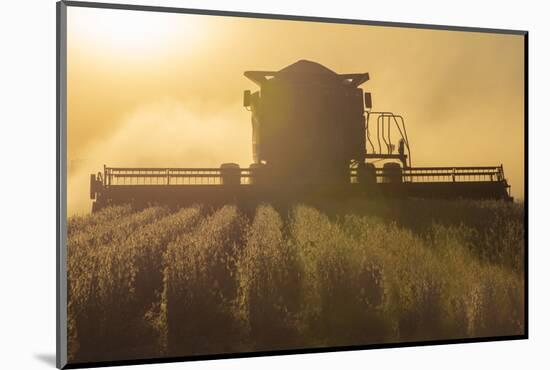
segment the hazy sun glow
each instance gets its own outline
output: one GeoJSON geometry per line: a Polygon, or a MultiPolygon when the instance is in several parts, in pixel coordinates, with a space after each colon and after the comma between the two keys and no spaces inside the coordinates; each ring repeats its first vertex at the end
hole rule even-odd
{"type": "Polygon", "coordinates": [[[110,52],[127,52],[136,53],[159,52],[159,50],[169,48],[175,39],[185,37],[187,47],[197,42],[200,35],[205,31],[201,26],[201,21],[197,16],[166,13],[161,13],[138,11],[126,11],[107,9],[90,9],[70,8],[71,15],[68,19],[70,23],[71,30],[80,41],[99,50],[110,52]]]}

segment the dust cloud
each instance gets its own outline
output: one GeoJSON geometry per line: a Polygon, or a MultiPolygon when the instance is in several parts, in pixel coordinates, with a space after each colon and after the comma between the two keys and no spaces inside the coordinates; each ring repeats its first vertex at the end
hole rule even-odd
{"type": "Polygon", "coordinates": [[[223,109],[207,115],[190,110],[182,102],[175,99],[164,99],[164,100],[146,105],[128,114],[118,122],[114,122],[114,131],[103,140],[92,142],[86,151],[87,158],[78,159],[68,173],[68,216],[88,213],[91,208],[91,202],[88,196],[90,174],[103,171],[103,164],[112,167],[218,167],[223,163],[234,162],[246,166],[252,162],[251,145],[251,129],[250,120],[243,120],[240,110],[223,109]],[[247,129],[233,130],[233,125],[227,122],[244,124],[247,129]]]}

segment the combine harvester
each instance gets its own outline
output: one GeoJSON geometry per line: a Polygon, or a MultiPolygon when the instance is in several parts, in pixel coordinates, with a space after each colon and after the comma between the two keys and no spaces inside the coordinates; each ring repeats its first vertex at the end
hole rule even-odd
{"type": "Polygon", "coordinates": [[[370,79],[368,73],[338,74],[317,63],[301,60],[277,72],[259,71],[248,71],[243,74],[260,87],[258,92],[244,91],[244,106],[252,114],[252,141],[253,163],[246,169],[232,163],[224,163],[218,168],[118,168],[104,166],[103,172],[91,175],[90,196],[93,201],[92,212],[111,204],[132,203],[140,206],[155,203],[178,205],[197,203],[216,204],[236,203],[243,204],[274,201],[301,201],[358,197],[392,197],[496,199],[512,200],[502,167],[412,167],[411,150],[403,117],[394,113],[372,111],[371,95],[358,87],[370,79]],[[383,166],[376,167],[375,162],[383,166]]]}

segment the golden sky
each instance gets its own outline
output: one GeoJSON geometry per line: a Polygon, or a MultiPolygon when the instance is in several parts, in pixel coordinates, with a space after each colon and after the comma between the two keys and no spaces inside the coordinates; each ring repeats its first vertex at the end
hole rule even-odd
{"type": "Polygon", "coordinates": [[[68,7],[68,215],[88,212],[92,203],[88,198],[89,174],[100,171],[104,163],[110,166],[156,166],[167,167],[218,166],[225,162],[235,162],[247,167],[252,161],[250,113],[242,107],[242,90],[257,90],[256,86],[242,75],[245,70],[278,70],[301,59],[316,61],[339,73],[369,72],[370,80],[361,86],[372,93],[374,110],[398,112],[405,117],[413,158],[413,166],[446,166],[503,165],[515,198],[524,198],[524,53],[523,36],[465,32],[224,17],[68,7]]]}

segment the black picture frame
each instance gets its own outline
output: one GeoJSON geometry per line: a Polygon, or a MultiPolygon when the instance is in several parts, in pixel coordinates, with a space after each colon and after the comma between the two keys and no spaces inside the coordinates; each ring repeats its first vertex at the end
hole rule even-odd
{"type": "Polygon", "coordinates": [[[56,125],[57,131],[56,154],[56,197],[57,201],[56,216],[56,307],[56,366],[61,369],[161,363],[223,359],[346,351],[387,348],[397,348],[497,341],[522,340],[529,338],[529,266],[528,261],[529,243],[529,185],[528,181],[529,169],[529,142],[528,78],[529,74],[528,61],[529,32],[524,30],[482,28],[378,21],[260,13],[208,10],[170,7],[73,1],[58,1],[56,5],[57,32],[56,95],[56,125]],[[300,348],[296,349],[224,354],[215,354],[185,357],[173,357],[71,364],[67,364],[67,247],[65,237],[67,233],[67,88],[67,7],[77,7],[126,10],[249,18],[283,20],[308,22],[348,24],[453,31],[472,32],[523,36],[524,47],[524,180],[525,188],[524,193],[525,258],[524,273],[525,290],[524,309],[525,334],[519,335],[447,340],[421,341],[319,348],[300,348]]]}

